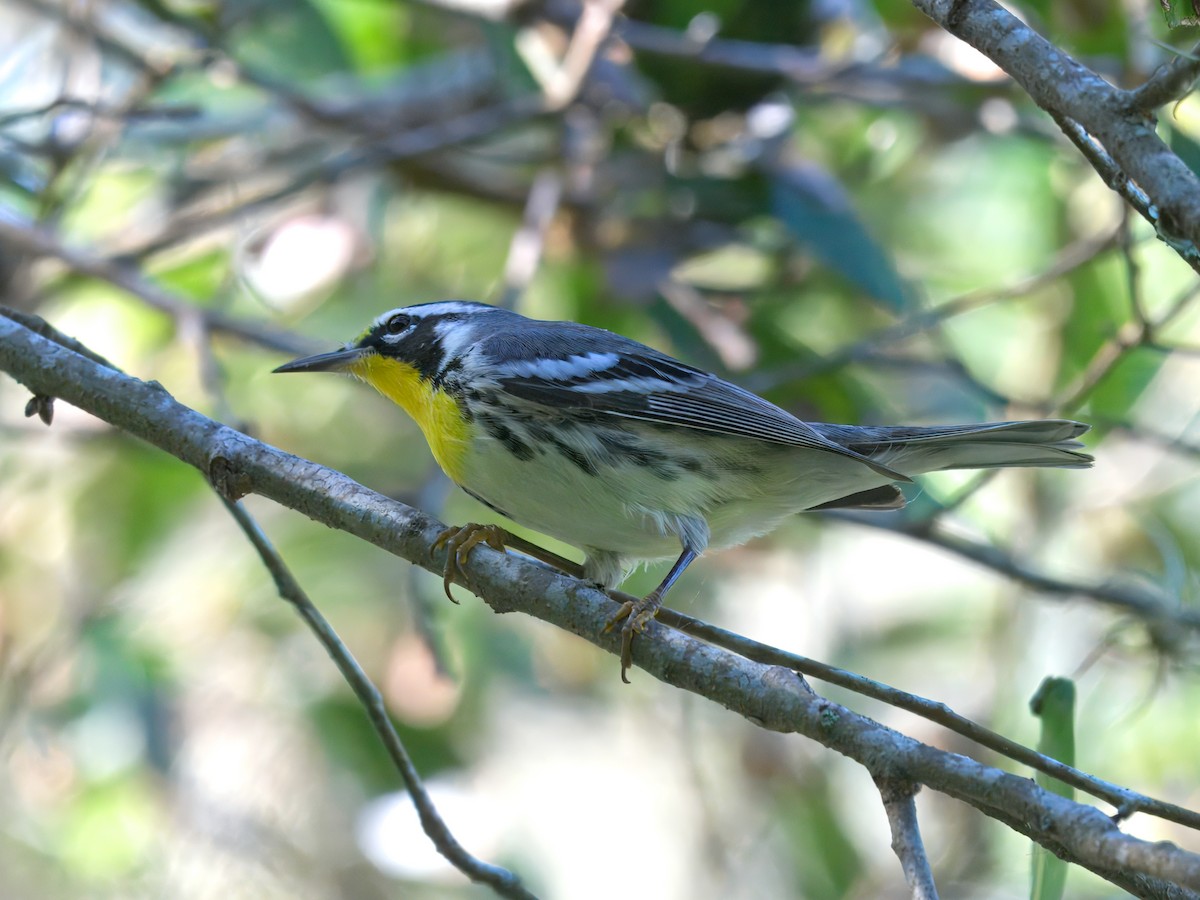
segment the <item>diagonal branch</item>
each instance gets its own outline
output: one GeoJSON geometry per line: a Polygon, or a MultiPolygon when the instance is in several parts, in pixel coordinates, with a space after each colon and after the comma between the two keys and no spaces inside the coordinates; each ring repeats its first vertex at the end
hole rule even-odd
{"type": "Polygon", "coordinates": [[[938,894],[920,832],[914,798],[920,786],[900,779],[876,778],[876,784],[880,792],[891,830],[891,846],[901,863],[913,900],[937,900],[938,894]]]}
{"type": "Polygon", "coordinates": [[[672,627],[765,665],[780,666],[918,715],[974,742],[1111,804],[1115,809],[1114,820],[1120,821],[1140,811],[1200,831],[1200,813],[1171,803],[1153,798],[1083,772],[1058,760],[1026,747],[955,712],[946,704],[914,695],[856,673],[762,643],[664,607],[658,618],[672,627]]]}
{"type": "Polygon", "coordinates": [[[1130,100],[1132,105],[1149,113],[1161,106],[1174,102],[1186,96],[1192,89],[1196,81],[1200,76],[1200,44],[1195,44],[1190,52],[1174,51],[1177,55],[1169,62],[1159,67],[1142,85],[1130,92],[1130,100]]]}
{"type": "Polygon", "coordinates": [[[1148,622],[1168,623],[1173,626],[1200,631],[1200,609],[1179,606],[1166,592],[1113,583],[1086,583],[1073,582],[1038,571],[1022,563],[995,546],[950,533],[927,522],[891,522],[878,517],[864,516],[853,512],[829,511],[821,514],[825,517],[909,536],[991,569],[1047,595],[1063,599],[1088,597],[1131,613],[1148,622]]]}
{"type": "MultiPolygon", "coordinates": [[[[955,712],[944,703],[926,699],[856,673],[756,641],[665,606],[657,617],[661,623],[759,663],[783,667],[920,716],[993,751],[1109,803],[1115,808],[1113,819],[1119,822],[1138,812],[1158,817],[1200,831],[1200,813],[1169,802],[1156,799],[1083,772],[1054,758],[1022,745],[955,712]]],[[[584,577],[581,565],[509,532],[503,541],[509,550],[515,550],[578,578],[584,577]]],[[[610,589],[609,595],[621,603],[636,602],[637,597],[610,589]]]]}
{"type": "MultiPolygon", "coordinates": [[[[653,622],[633,648],[636,663],[659,680],[708,698],[770,730],[803,735],[860,763],[875,777],[898,777],[960,799],[1054,852],[1141,896],[1200,896],[1200,856],[1162,842],[1152,843],[1125,834],[1101,811],[1045,791],[1030,780],[921,743],[806,690],[795,672],[754,662],[653,622]]],[[[157,446],[200,470],[224,496],[235,499],[253,491],[436,572],[445,565],[444,553],[430,550],[443,525],[426,515],[365,488],[344,475],[270,447],[179,404],[161,386],[124,376],[39,336],[8,317],[0,316],[0,367],[37,394],[55,396],[157,446]]],[[[578,635],[615,655],[620,639],[601,631],[618,606],[601,590],[529,561],[480,547],[465,567],[470,586],[497,612],[522,611],[578,635]]]]}
{"type": "Polygon", "coordinates": [[[382,696],[333,628],[308,597],[260,528],[241,503],[222,496],[222,500],[257,552],[271,575],[282,598],[292,605],[327,652],[364,707],[373,726],[410,794],[425,832],[438,850],[448,861],[473,881],[486,884],[501,896],[518,900],[536,900],[535,896],[521,886],[519,879],[507,869],[486,863],[470,854],[456,839],[438,812],[417,770],[389,716],[382,696]]]}
{"type": "MultiPolygon", "coordinates": [[[[501,896],[523,900],[537,900],[511,871],[480,861],[462,847],[439,814],[413,762],[392,723],[381,695],[337,633],[309,598],[256,522],[241,503],[220,494],[222,500],[257,552],[274,581],[281,597],[291,603],[330,656],[361,703],[411,796],[424,830],[441,854],[470,879],[490,886],[501,896]]],[[[5,310],[4,315],[40,335],[112,371],[121,373],[117,367],[76,340],[63,334],[38,317],[5,310]]]]}
{"type": "Polygon", "coordinates": [[[46,257],[57,259],[73,272],[107,282],[135,296],[148,306],[165,313],[181,323],[200,322],[208,330],[232,335],[282,352],[305,352],[311,345],[294,335],[265,325],[247,321],[217,310],[206,310],[192,304],[142,275],[134,268],[95,254],[91,251],[66,244],[52,231],[20,216],[10,209],[0,207],[0,246],[7,246],[17,253],[36,258],[46,257]]]}
{"type": "MultiPolygon", "coordinates": [[[[1143,95],[1118,89],[1041,36],[993,0],[912,0],[915,6],[947,31],[981,52],[1013,78],[1039,106],[1049,112],[1057,121],[1070,120],[1098,142],[1118,170],[1150,199],[1149,205],[1139,210],[1155,227],[1160,237],[1177,251],[1195,269],[1200,272],[1200,180],[1155,133],[1156,122],[1145,106],[1153,91],[1143,95]]],[[[1101,173],[1111,185],[1111,173],[1101,173]]]]}

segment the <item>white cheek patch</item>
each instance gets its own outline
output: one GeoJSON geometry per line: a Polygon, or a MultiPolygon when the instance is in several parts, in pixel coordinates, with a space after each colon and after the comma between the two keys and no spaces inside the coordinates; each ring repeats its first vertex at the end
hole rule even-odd
{"type": "Polygon", "coordinates": [[[452,360],[460,356],[466,355],[471,347],[479,342],[477,337],[470,335],[471,329],[465,328],[442,327],[437,329],[442,351],[443,351],[442,361],[452,360]]]}
{"type": "Polygon", "coordinates": [[[548,359],[515,361],[508,364],[514,374],[524,377],[555,381],[567,380],[599,372],[610,368],[618,362],[619,358],[615,353],[594,353],[557,360],[548,359]]]}

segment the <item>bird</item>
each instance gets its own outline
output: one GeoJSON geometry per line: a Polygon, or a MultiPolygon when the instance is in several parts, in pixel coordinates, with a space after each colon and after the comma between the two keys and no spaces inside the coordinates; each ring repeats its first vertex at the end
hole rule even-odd
{"type": "MultiPolygon", "coordinates": [[[[798,512],[835,509],[899,509],[907,500],[899,487],[916,475],[940,470],[1027,467],[1089,468],[1094,462],[1077,438],[1090,428],[1082,422],[1051,419],[926,426],[866,426],[806,422],[748,390],[625,336],[580,323],[531,319],[506,308],[465,300],[443,300],[389,310],[340,349],[287,362],[274,372],[344,372],[368,384],[403,409],[417,423],[439,467],[469,495],[509,520],[582,550],[582,578],[613,590],[639,562],[674,559],[662,582],[645,597],[625,602],[605,630],[621,625],[622,679],[632,664],[632,643],[658,612],[667,593],[687,567],[706,550],[737,546],[772,529],[798,512]]],[[[481,542],[501,550],[514,538],[497,527],[472,524],[444,531],[436,543],[449,549],[445,573],[446,592],[473,548],[481,542]]]]}

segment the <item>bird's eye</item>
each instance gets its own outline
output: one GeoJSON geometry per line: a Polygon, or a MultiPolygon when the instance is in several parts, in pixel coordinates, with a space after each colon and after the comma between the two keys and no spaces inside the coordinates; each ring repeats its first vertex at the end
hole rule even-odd
{"type": "Polygon", "coordinates": [[[385,330],[388,334],[395,335],[401,334],[409,328],[411,323],[411,317],[404,314],[398,314],[389,318],[385,324],[385,330]]]}

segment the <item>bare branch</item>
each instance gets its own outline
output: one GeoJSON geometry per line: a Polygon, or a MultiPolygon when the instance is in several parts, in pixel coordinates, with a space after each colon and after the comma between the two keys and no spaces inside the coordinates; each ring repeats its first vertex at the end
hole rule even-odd
{"type": "Polygon", "coordinates": [[[543,93],[549,108],[556,110],[566,107],[578,94],[602,46],[613,28],[613,19],[623,4],[625,0],[584,0],[580,15],[572,33],[570,42],[559,66],[550,73],[543,84],[543,93]]]}
{"type": "Polygon", "coordinates": [[[546,234],[562,199],[563,177],[554,167],[547,167],[539,171],[529,191],[522,223],[511,242],[504,270],[504,288],[499,304],[510,309],[532,281],[537,271],[544,246],[546,234]]]}
{"type": "MultiPolygon", "coordinates": [[[[1111,804],[1115,808],[1114,819],[1120,821],[1139,811],[1200,831],[1200,813],[1150,797],[1091,775],[1011,740],[955,712],[946,704],[914,695],[856,673],[764,644],[665,607],[658,618],[672,627],[765,665],[780,666],[918,715],[976,743],[1048,775],[1111,804]]],[[[615,597],[623,601],[626,595],[614,593],[615,597]]]]}
{"type": "MultiPolygon", "coordinates": [[[[918,715],[974,742],[1105,801],[1115,807],[1114,819],[1120,821],[1138,812],[1155,816],[1200,831],[1200,813],[1171,803],[1153,798],[1081,771],[1059,760],[1022,745],[955,712],[945,704],[911,694],[862,675],[756,641],[664,606],[657,617],[660,621],[678,630],[757,662],[772,666],[781,666],[918,715]]],[[[578,578],[583,578],[583,566],[509,532],[505,545],[578,578]]],[[[637,601],[636,597],[611,589],[609,593],[617,602],[637,601]]]]}
{"type": "MultiPolygon", "coordinates": [[[[392,723],[382,696],[340,637],[303,590],[263,531],[241,503],[218,491],[218,495],[256,550],[272,578],[281,597],[292,605],[325,649],[363,706],[372,725],[392,760],[413,801],[424,830],[440,853],[471,880],[489,885],[501,896],[526,900],[536,900],[535,896],[521,886],[519,879],[509,870],[483,862],[464,849],[439,815],[410,756],[392,723]]],[[[4,316],[103,367],[119,374],[121,370],[74,339],[62,334],[40,318],[0,308],[4,316]]]]}
{"type": "MultiPolygon", "coordinates": [[[[1200,269],[1200,179],[1156,135],[1154,118],[1148,117],[1135,94],[1117,89],[1027,26],[993,0],[913,0],[915,6],[949,32],[989,57],[1062,125],[1065,120],[1076,123],[1083,132],[1095,139],[1117,169],[1149,197],[1149,205],[1138,211],[1154,225],[1160,237],[1179,252],[1194,269],[1200,269]]],[[[1100,171],[1107,184],[1113,184],[1113,173],[1100,171]]],[[[1080,137],[1067,133],[1078,145],[1080,137]]]]}
{"type": "Polygon", "coordinates": [[[1200,609],[1179,608],[1168,594],[1118,584],[1073,582],[1037,571],[1017,561],[997,547],[952,534],[923,522],[892,522],[882,518],[865,516],[851,512],[834,511],[821,513],[826,517],[911,536],[1006,575],[1014,580],[1051,596],[1067,599],[1074,597],[1088,597],[1134,614],[1148,621],[1167,622],[1190,629],[1200,629],[1200,609]]]}
{"type": "Polygon", "coordinates": [[[913,900],[937,900],[938,894],[921,836],[915,806],[915,797],[920,785],[894,778],[876,778],[876,784],[880,792],[891,830],[891,846],[901,863],[913,900]]]}
{"type": "MultiPolygon", "coordinates": [[[[795,672],[754,662],[654,622],[634,645],[634,660],[654,677],[712,700],[770,730],[802,734],[859,762],[875,777],[901,777],[962,800],[1067,859],[1091,869],[1121,887],[1143,895],[1200,890],[1200,856],[1168,844],[1143,841],[1123,833],[1113,821],[1098,810],[1049,793],[1030,781],[921,743],[809,692],[795,672]]],[[[32,332],[8,317],[0,317],[0,367],[38,394],[58,397],[150,442],[200,470],[230,500],[255,492],[437,572],[445,565],[444,552],[430,549],[444,526],[421,513],[367,489],[343,475],[258,442],[177,403],[163,388],[111,371],[32,332]]],[[[464,568],[470,587],[498,612],[521,610],[576,634],[615,654],[620,640],[601,631],[618,606],[600,590],[527,560],[480,547],[464,568]]]]}
{"type": "Polygon", "coordinates": [[[1180,52],[1168,63],[1158,68],[1142,85],[1130,92],[1129,98],[1131,105],[1148,113],[1166,104],[1175,102],[1188,94],[1192,89],[1196,80],[1200,77],[1200,43],[1197,43],[1188,54],[1180,52]]]}
{"type": "Polygon", "coordinates": [[[273,579],[280,596],[293,606],[331,658],[363,706],[373,727],[391,758],[412,799],[425,832],[438,850],[451,864],[473,881],[488,885],[500,896],[522,900],[535,900],[535,896],[523,887],[517,877],[507,869],[483,862],[468,852],[457,840],[438,812],[416,768],[390,718],[382,696],[336,632],[303,590],[266,536],[241,503],[222,495],[222,500],[256,550],[273,579]]]}
{"type": "Polygon", "coordinates": [[[21,217],[10,209],[0,207],[0,245],[6,245],[18,253],[36,257],[50,257],[58,260],[74,272],[110,283],[136,297],[148,306],[168,314],[178,322],[199,322],[205,330],[232,335],[272,349],[290,353],[304,353],[311,349],[309,342],[297,336],[263,324],[249,322],[219,311],[203,309],[174,294],[141,275],[136,269],[96,255],[86,250],[65,244],[50,230],[21,217]]]}

